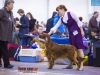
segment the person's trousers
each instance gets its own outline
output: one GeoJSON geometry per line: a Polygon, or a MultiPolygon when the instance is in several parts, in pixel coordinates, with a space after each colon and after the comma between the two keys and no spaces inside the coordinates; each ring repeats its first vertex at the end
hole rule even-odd
{"type": "Polygon", "coordinates": [[[30,38],[29,36],[27,39],[27,45],[29,46],[32,40],[31,36],[30,38]]]}
{"type": "Polygon", "coordinates": [[[13,32],[13,43],[18,44],[20,44],[20,38],[18,37],[18,33],[17,32],[13,32]]]}
{"type": "Polygon", "coordinates": [[[1,59],[3,55],[4,66],[8,66],[10,64],[9,59],[9,53],[7,48],[8,42],[9,41],[1,41],[0,39],[0,57],[1,59]]]}
{"type": "Polygon", "coordinates": [[[20,41],[20,45],[27,46],[27,41],[28,41],[27,37],[25,38],[21,38],[20,41]]]}
{"type": "Polygon", "coordinates": [[[20,45],[27,46],[29,46],[32,39],[31,37],[27,37],[25,38],[21,38],[20,41],[20,45]]]}

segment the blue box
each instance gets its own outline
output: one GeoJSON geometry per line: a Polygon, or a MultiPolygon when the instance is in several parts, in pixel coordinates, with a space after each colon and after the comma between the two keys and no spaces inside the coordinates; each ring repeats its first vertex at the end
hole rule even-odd
{"type": "Polygon", "coordinates": [[[41,56],[33,56],[35,57],[29,56],[21,56],[19,58],[21,63],[22,62],[40,62],[41,60],[41,56]]]}

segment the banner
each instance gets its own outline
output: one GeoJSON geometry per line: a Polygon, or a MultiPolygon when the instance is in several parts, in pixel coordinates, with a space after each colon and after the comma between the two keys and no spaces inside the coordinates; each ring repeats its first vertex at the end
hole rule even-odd
{"type": "Polygon", "coordinates": [[[100,0],[91,0],[91,6],[100,6],[100,0]]]}

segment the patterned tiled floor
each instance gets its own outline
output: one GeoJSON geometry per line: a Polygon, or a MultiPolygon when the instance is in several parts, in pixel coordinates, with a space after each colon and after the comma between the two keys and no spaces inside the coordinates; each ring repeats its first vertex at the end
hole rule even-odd
{"type": "Polygon", "coordinates": [[[85,65],[84,70],[85,71],[77,71],[76,72],[75,67],[74,65],[74,69],[70,70],[65,69],[61,69],[67,65],[55,65],[53,69],[52,70],[48,70],[47,67],[48,67],[48,63],[47,62],[41,63],[30,63],[16,62],[13,61],[10,63],[14,65],[14,68],[12,69],[4,69],[2,66],[0,69],[0,75],[100,75],[100,68],[98,67],[86,67],[85,65]],[[18,72],[18,66],[25,67],[37,67],[40,69],[36,72],[38,73],[26,73],[18,72]]]}

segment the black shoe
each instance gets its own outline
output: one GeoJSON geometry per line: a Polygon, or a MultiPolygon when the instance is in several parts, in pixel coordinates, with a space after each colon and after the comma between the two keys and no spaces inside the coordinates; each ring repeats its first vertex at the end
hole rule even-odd
{"type": "Polygon", "coordinates": [[[2,61],[0,59],[0,68],[2,65],[2,61]]]}
{"type": "Polygon", "coordinates": [[[0,64],[0,66],[1,68],[2,64],[0,64]]]}
{"type": "Polygon", "coordinates": [[[9,66],[4,66],[4,68],[13,68],[15,66],[11,65],[7,65],[9,66]]]}

